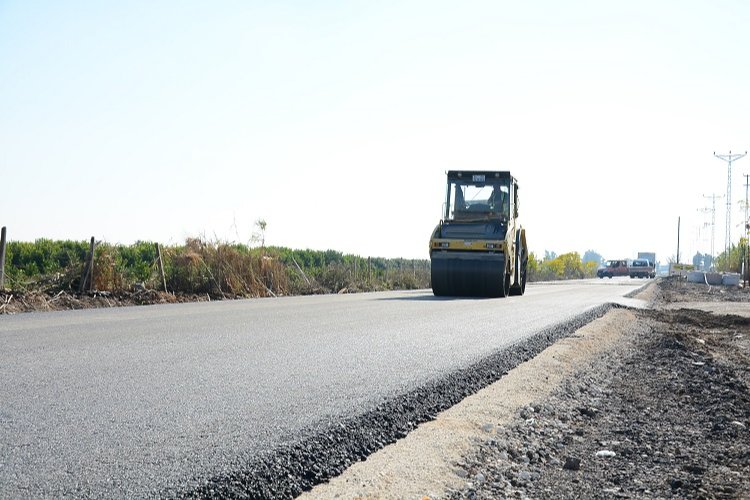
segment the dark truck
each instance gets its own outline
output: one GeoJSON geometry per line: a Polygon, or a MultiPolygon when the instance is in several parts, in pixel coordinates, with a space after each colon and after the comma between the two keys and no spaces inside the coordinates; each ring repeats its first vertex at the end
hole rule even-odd
{"type": "Polygon", "coordinates": [[[600,278],[605,278],[603,277],[611,278],[615,276],[626,276],[630,275],[628,265],[628,261],[623,259],[624,260],[609,260],[605,262],[605,265],[597,270],[597,276],[600,278]]]}
{"type": "Polygon", "coordinates": [[[631,263],[628,269],[628,273],[631,278],[655,278],[655,267],[654,263],[646,259],[634,259],[631,263]]]}

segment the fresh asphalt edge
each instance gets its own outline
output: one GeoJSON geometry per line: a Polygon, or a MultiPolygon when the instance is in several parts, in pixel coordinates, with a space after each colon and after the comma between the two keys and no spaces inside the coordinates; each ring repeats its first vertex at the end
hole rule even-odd
{"type": "Polygon", "coordinates": [[[624,295],[625,298],[633,298],[635,297],[649,286],[653,281],[649,280],[647,280],[647,282],[643,285],[632,291],[624,295]]]}
{"type": "Polygon", "coordinates": [[[299,433],[302,438],[293,443],[282,446],[250,461],[240,470],[195,481],[199,486],[179,491],[163,491],[160,497],[195,498],[242,498],[265,499],[293,498],[317,485],[337,476],[351,465],[403,437],[420,424],[432,420],[440,413],[496,381],[520,364],[534,357],[559,339],[569,336],[583,326],[600,317],[617,305],[603,304],[494,353],[474,364],[379,405],[363,414],[343,421],[330,423],[323,428],[299,433]]]}

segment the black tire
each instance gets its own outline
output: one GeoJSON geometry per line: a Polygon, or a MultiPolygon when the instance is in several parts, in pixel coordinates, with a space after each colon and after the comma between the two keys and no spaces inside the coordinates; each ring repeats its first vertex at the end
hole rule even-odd
{"type": "Polygon", "coordinates": [[[527,280],[528,252],[525,247],[522,247],[520,243],[520,235],[517,239],[515,261],[516,264],[515,269],[515,284],[510,289],[510,296],[521,296],[525,293],[525,289],[527,280]]]}

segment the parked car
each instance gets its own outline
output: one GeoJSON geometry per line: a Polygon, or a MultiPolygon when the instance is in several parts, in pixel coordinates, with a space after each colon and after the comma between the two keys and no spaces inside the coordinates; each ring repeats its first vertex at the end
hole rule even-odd
{"type": "Polygon", "coordinates": [[[605,278],[603,277],[611,278],[615,276],[629,276],[628,261],[626,260],[609,260],[605,262],[605,265],[597,270],[597,276],[600,278],[605,278]]]}
{"type": "Polygon", "coordinates": [[[628,273],[631,278],[655,278],[655,268],[654,264],[648,260],[644,259],[636,259],[631,262],[629,269],[629,273],[628,273]]]}

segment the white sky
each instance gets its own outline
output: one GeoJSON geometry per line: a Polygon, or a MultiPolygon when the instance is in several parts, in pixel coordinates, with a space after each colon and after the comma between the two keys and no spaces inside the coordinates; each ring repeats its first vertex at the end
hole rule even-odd
{"type": "MultiPolygon", "coordinates": [[[[178,244],[191,235],[248,243],[255,219],[267,220],[266,244],[389,257],[428,258],[428,238],[440,215],[447,169],[508,170],[519,179],[522,215],[532,252],[597,251],[606,258],[634,257],[637,251],[655,251],[662,262],[676,253],[677,217],[682,217],[681,261],[710,250],[710,216],[698,211],[711,204],[702,195],[726,193],[727,165],[712,154],[750,150],[750,3],[742,1],[546,1],[455,1],[101,2],[0,0],[0,220],[12,240],[99,238],[116,244],[147,240],[178,244]]],[[[745,173],[750,173],[750,156],[733,164],[733,227],[741,223],[745,173]]],[[[717,204],[715,249],[724,249],[725,199],[717,204]]]]}

